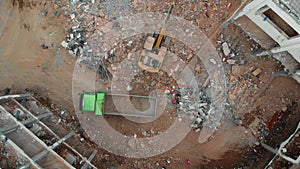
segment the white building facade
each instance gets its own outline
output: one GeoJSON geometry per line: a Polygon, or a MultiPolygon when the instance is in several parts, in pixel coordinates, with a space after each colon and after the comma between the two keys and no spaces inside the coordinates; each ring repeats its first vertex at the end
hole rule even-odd
{"type": "Polygon", "coordinates": [[[243,16],[246,16],[259,27],[268,35],[275,41],[280,45],[270,50],[273,53],[278,53],[286,51],[292,55],[296,61],[300,63],[300,0],[254,0],[246,6],[234,19],[235,20],[243,16]]]}

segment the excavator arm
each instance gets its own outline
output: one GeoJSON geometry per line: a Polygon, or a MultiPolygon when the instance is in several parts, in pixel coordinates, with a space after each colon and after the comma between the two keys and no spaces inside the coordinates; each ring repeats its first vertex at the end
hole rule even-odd
{"type": "MultiPolygon", "coordinates": [[[[165,30],[164,25],[161,29],[160,33],[154,46],[154,48],[159,49],[161,45],[162,41],[164,37],[165,30]]],[[[164,23],[165,25],[169,19],[174,7],[174,4],[172,4],[168,10],[168,13],[164,23]]]]}

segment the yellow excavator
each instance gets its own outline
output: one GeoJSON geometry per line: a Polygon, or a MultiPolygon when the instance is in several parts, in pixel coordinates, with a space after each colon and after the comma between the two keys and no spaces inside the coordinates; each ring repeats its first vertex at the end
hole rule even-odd
{"type": "Polygon", "coordinates": [[[138,66],[142,68],[142,69],[150,72],[155,73],[159,72],[160,69],[167,51],[166,42],[170,40],[169,37],[168,37],[164,35],[165,31],[165,25],[169,19],[171,14],[174,7],[174,2],[170,7],[167,12],[167,16],[165,19],[163,27],[161,29],[159,34],[157,35],[152,36],[148,36],[144,44],[144,48],[142,51],[138,61],[138,66]]]}

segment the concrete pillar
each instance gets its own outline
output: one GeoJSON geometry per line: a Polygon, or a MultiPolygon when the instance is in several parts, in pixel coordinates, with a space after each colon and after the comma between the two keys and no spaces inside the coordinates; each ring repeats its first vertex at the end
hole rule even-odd
{"type": "Polygon", "coordinates": [[[289,24],[299,35],[300,33],[300,28],[299,23],[298,23],[287,13],[278,6],[278,4],[277,4],[272,1],[270,1],[267,5],[282,18],[283,18],[285,22],[289,24]]]}
{"type": "Polygon", "coordinates": [[[48,148],[54,149],[61,144],[66,140],[73,136],[75,133],[73,132],[71,132],[65,136],[64,137],[60,139],[51,146],[48,148]]]}
{"type": "Polygon", "coordinates": [[[282,33],[271,24],[270,25],[270,21],[263,21],[264,17],[260,15],[255,15],[255,11],[253,11],[247,15],[249,19],[250,19],[258,26],[267,34],[277,42],[280,44],[285,42],[287,39],[282,33]]]}
{"type": "Polygon", "coordinates": [[[15,98],[22,98],[27,97],[30,95],[28,94],[20,94],[18,95],[8,95],[2,96],[1,95],[0,100],[3,100],[15,98]]]}
{"type": "MultiPolygon", "coordinates": [[[[92,154],[90,156],[87,161],[90,162],[93,160],[96,155],[98,151],[96,150],[94,150],[92,154]]],[[[82,169],[86,169],[90,166],[88,165],[90,164],[86,163],[80,168],[82,169]]]]}
{"type": "Polygon", "coordinates": [[[272,53],[278,53],[291,50],[300,49],[300,44],[292,44],[290,45],[289,45],[277,47],[271,50],[272,53]]]}
{"type": "Polygon", "coordinates": [[[296,21],[285,11],[276,3],[272,0],[254,0],[246,6],[236,17],[234,17],[235,20],[239,18],[240,17],[245,15],[259,27],[275,41],[281,46],[271,50],[272,53],[277,53],[285,51],[288,51],[300,64],[300,36],[290,38],[281,30],[272,22],[268,20],[264,21],[264,17],[263,12],[271,8],[272,10],[288,24],[299,34],[300,34],[300,24],[296,21]]]}
{"type": "Polygon", "coordinates": [[[256,11],[260,9],[262,7],[268,2],[271,0],[255,0],[253,1],[246,6],[234,19],[235,20],[254,11],[256,11]]]}

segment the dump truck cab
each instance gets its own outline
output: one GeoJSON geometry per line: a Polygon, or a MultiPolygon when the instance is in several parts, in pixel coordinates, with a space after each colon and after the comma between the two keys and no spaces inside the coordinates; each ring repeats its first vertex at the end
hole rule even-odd
{"type": "Polygon", "coordinates": [[[153,51],[153,47],[155,39],[152,37],[147,37],[146,43],[144,45],[144,49],[143,49],[138,62],[138,66],[142,68],[142,69],[150,72],[157,73],[160,69],[165,56],[167,51],[167,48],[163,46],[161,46],[157,53],[153,51]]]}
{"type": "Polygon", "coordinates": [[[80,109],[85,112],[95,112],[95,115],[102,116],[103,116],[103,105],[106,93],[107,92],[101,91],[100,91],[96,93],[83,93],[81,97],[81,100],[80,109]]]}

